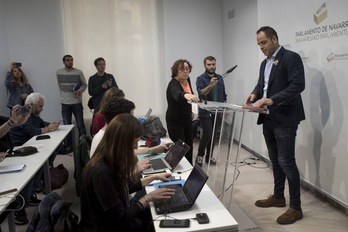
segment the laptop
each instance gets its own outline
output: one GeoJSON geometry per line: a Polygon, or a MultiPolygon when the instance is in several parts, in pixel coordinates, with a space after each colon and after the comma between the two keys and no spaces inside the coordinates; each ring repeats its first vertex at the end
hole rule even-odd
{"type": "Polygon", "coordinates": [[[152,109],[150,107],[145,116],[147,118],[151,115],[152,111],[152,109]]]}
{"type": "MultiPolygon", "coordinates": [[[[208,175],[204,172],[202,168],[196,164],[191,172],[184,185],[181,188],[180,186],[175,188],[176,190],[174,195],[169,199],[162,200],[154,202],[155,209],[157,214],[164,214],[177,212],[184,211],[192,207],[198,197],[208,178],[208,175]]],[[[162,187],[166,187],[164,184],[162,187]]]]}
{"type": "Polygon", "coordinates": [[[181,160],[186,154],[189,151],[190,147],[185,143],[181,140],[179,138],[176,142],[169,150],[166,154],[164,158],[159,158],[151,159],[150,157],[151,164],[151,168],[144,170],[143,173],[144,175],[157,173],[164,172],[168,169],[171,171],[175,169],[175,168],[181,160]]]}

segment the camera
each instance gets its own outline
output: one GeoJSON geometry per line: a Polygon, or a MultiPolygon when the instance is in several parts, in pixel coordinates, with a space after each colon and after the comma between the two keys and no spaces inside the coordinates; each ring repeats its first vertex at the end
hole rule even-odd
{"type": "Polygon", "coordinates": [[[21,106],[15,111],[19,114],[22,114],[23,115],[29,112],[31,107],[29,106],[31,105],[28,104],[21,106]]]}
{"type": "Polygon", "coordinates": [[[22,63],[20,62],[14,62],[14,65],[18,67],[22,67],[22,63]]]}

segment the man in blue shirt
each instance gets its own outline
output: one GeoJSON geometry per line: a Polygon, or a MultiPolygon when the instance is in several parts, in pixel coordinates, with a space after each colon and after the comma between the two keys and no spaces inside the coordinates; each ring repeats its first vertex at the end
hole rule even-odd
{"type": "MultiPolygon", "coordinates": [[[[50,132],[50,131],[54,131],[59,127],[59,123],[55,122],[50,123],[45,121],[40,117],[40,113],[43,111],[44,103],[44,96],[39,93],[31,93],[27,98],[25,104],[28,104],[32,106],[32,112],[29,117],[27,121],[22,125],[11,129],[10,132],[11,141],[14,146],[21,146],[34,136],[50,132]]],[[[53,159],[52,161],[50,164],[53,164],[53,159]]]]}
{"type": "MultiPolygon", "coordinates": [[[[213,56],[209,56],[204,59],[204,64],[206,71],[201,75],[197,78],[196,83],[197,90],[199,94],[201,99],[209,101],[223,102],[227,102],[227,95],[225,91],[225,87],[224,82],[221,75],[215,73],[216,67],[216,60],[213,56]]],[[[199,144],[198,153],[196,160],[196,163],[201,166],[202,166],[203,157],[206,149],[206,155],[205,159],[206,163],[209,163],[209,156],[211,165],[216,165],[216,160],[212,157],[210,157],[211,144],[212,134],[212,130],[214,122],[215,115],[210,113],[210,112],[199,108],[199,115],[200,125],[203,131],[203,134],[199,144]]],[[[217,130],[221,124],[221,117],[217,114],[217,124],[215,127],[217,130]]]]}
{"type": "MultiPolygon", "coordinates": [[[[23,124],[19,126],[10,129],[9,133],[11,140],[13,146],[21,146],[34,136],[46,133],[51,131],[55,131],[59,127],[59,123],[53,122],[54,123],[45,122],[42,118],[41,120],[40,114],[43,110],[44,104],[44,96],[40,93],[32,93],[27,96],[25,103],[31,106],[31,113],[27,121],[23,124]]],[[[41,202],[37,198],[36,191],[39,187],[41,181],[42,169],[40,169],[22,191],[21,195],[22,194],[25,200],[25,204],[33,205],[37,205],[41,202]]],[[[20,225],[28,223],[24,207],[23,209],[15,213],[15,223],[20,225]]],[[[57,153],[58,152],[54,152],[49,159],[49,165],[53,167],[53,161],[57,153]]],[[[21,205],[20,201],[16,205],[21,205]]]]}

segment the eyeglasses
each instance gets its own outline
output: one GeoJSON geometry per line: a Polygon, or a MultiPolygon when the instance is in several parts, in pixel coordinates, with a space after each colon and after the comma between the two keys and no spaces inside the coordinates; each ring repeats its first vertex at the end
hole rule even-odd
{"type": "Polygon", "coordinates": [[[189,67],[185,67],[183,68],[179,68],[179,71],[184,72],[189,72],[190,70],[190,68],[189,67]]]}
{"type": "Polygon", "coordinates": [[[100,63],[96,65],[100,66],[106,66],[106,64],[104,63],[100,63]]]}

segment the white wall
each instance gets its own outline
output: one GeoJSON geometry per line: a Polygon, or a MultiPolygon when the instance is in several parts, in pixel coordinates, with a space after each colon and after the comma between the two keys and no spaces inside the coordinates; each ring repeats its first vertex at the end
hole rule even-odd
{"type": "MultiPolygon", "coordinates": [[[[59,120],[61,117],[60,108],[60,98],[56,81],[55,71],[63,65],[61,59],[64,53],[64,44],[62,22],[61,6],[60,1],[34,0],[30,1],[12,0],[10,1],[2,1],[0,8],[2,12],[1,17],[2,17],[0,25],[1,37],[5,36],[0,41],[0,46],[9,49],[5,52],[5,56],[1,61],[0,72],[4,79],[5,77],[8,65],[13,61],[22,62],[22,68],[29,80],[35,92],[40,92],[46,97],[46,102],[42,117],[48,121],[59,120]]],[[[9,111],[5,107],[1,107],[2,114],[8,115],[9,111]]],[[[7,100],[1,98],[1,106],[6,106],[7,100]]],[[[2,92],[7,91],[3,83],[2,92]]]]}
{"type": "MultiPolygon", "coordinates": [[[[225,79],[226,89],[229,95],[228,102],[241,105],[243,104],[247,95],[254,89],[258,77],[259,61],[258,57],[259,51],[256,41],[256,31],[258,28],[258,22],[257,1],[251,0],[237,1],[239,0],[223,0],[223,33],[224,63],[226,67],[239,66],[230,74],[225,79]],[[227,15],[232,12],[234,12],[234,17],[230,18],[227,15]]],[[[266,151],[264,144],[260,126],[256,126],[256,120],[259,114],[251,113],[246,113],[245,115],[242,136],[242,142],[249,148],[256,151],[263,155],[266,151]]],[[[239,134],[240,128],[236,128],[235,134],[239,134]]]]}
{"type": "Polygon", "coordinates": [[[211,55],[215,57],[217,61],[217,72],[222,74],[222,73],[227,67],[223,67],[223,52],[222,29],[222,8],[221,1],[199,0],[180,0],[176,1],[170,0],[163,0],[164,21],[166,73],[167,84],[171,78],[171,68],[174,62],[179,59],[187,59],[193,65],[193,69],[190,75],[191,82],[193,86],[193,91],[197,96],[196,83],[196,78],[205,71],[203,63],[203,59],[207,56],[211,55]]]}
{"type": "MultiPolygon", "coordinates": [[[[6,89],[4,85],[5,79],[6,71],[8,67],[9,54],[7,33],[6,26],[6,13],[5,15],[6,10],[4,7],[0,7],[0,32],[1,30],[0,37],[0,67],[1,73],[0,71],[1,79],[0,77],[1,82],[0,86],[3,86],[0,92],[0,111],[1,115],[8,115],[10,110],[6,107],[7,103],[7,98],[6,89]]],[[[0,0],[0,6],[4,6],[4,0],[0,0]]]]}

